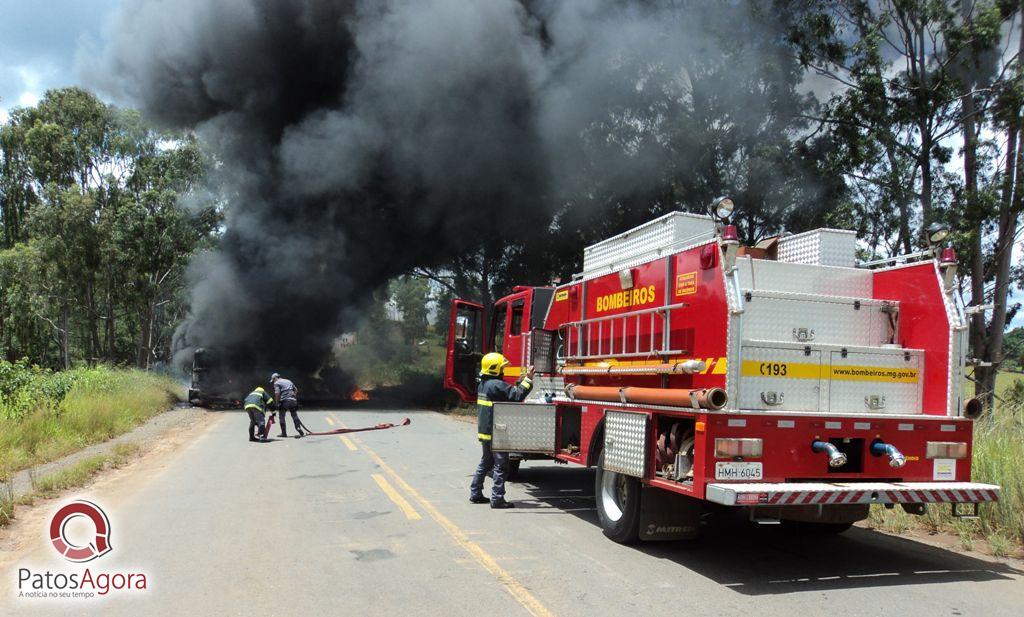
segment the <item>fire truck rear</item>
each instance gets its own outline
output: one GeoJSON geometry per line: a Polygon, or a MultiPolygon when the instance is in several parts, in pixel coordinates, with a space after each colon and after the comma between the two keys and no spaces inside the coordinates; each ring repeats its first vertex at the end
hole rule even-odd
{"type": "Polygon", "coordinates": [[[604,534],[617,541],[693,538],[706,512],[744,507],[752,520],[840,532],[866,516],[872,503],[921,515],[929,505],[951,507],[956,516],[976,516],[980,503],[999,499],[999,487],[971,482],[972,425],[981,405],[963,395],[966,319],[952,289],[956,271],[955,253],[940,246],[901,258],[857,264],[854,232],[826,229],[769,239],[753,247],[741,246],[726,218],[732,204],[725,200],[714,217],[674,212],[584,249],[584,271],[558,287],[519,287],[493,305],[486,329],[481,305],[457,299],[452,305],[445,384],[468,402],[475,400],[475,379],[481,354],[498,350],[512,361],[505,378],[513,380],[530,364],[537,366],[537,385],[527,402],[495,404],[493,449],[596,467],[595,500],[604,534]]]}

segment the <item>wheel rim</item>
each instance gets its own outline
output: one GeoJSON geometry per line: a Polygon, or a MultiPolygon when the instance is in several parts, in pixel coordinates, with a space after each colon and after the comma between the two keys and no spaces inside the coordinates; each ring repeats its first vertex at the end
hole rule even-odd
{"type": "Polygon", "coordinates": [[[626,484],[626,476],[614,472],[604,471],[602,475],[601,494],[602,508],[607,518],[612,522],[616,522],[622,518],[625,504],[626,484]]]}

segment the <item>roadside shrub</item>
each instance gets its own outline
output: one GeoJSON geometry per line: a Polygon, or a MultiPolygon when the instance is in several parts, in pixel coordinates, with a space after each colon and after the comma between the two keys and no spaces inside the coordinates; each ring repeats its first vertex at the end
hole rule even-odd
{"type": "Polygon", "coordinates": [[[101,366],[54,372],[29,366],[23,362],[13,363],[0,363],[0,375],[7,374],[19,388],[5,386],[0,398],[0,476],[60,457],[91,444],[103,441],[124,433],[153,416],[171,407],[175,400],[181,397],[181,386],[166,376],[135,370],[117,369],[101,366]]]}
{"type": "Polygon", "coordinates": [[[1002,488],[999,502],[981,504],[980,519],[961,521],[953,518],[948,506],[930,506],[925,517],[909,517],[899,509],[885,510],[879,506],[873,507],[869,523],[872,527],[900,533],[910,524],[933,532],[943,530],[959,536],[964,545],[973,544],[972,538],[986,539],[995,554],[1010,554],[1010,546],[1024,547],[1024,473],[1020,464],[1024,457],[1024,390],[1020,390],[1021,398],[1012,392],[990,413],[975,422],[972,468],[972,481],[998,485],[1002,488]]]}

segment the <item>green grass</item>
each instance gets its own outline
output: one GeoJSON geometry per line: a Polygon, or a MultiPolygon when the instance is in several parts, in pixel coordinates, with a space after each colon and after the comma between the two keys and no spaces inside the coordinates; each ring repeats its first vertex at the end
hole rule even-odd
{"type": "Polygon", "coordinates": [[[64,491],[84,486],[98,473],[104,469],[121,467],[128,463],[140,450],[140,445],[129,442],[115,445],[109,453],[87,457],[68,467],[64,468],[33,482],[34,488],[30,493],[15,498],[9,484],[5,483],[1,486],[0,499],[0,527],[7,526],[14,518],[15,506],[32,506],[36,500],[54,498],[64,491]]]}
{"type": "Polygon", "coordinates": [[[168,378],[151,373],[98,367],[73,371],[69,385],[59,400],[37,395],[26,410],[23,394],[17,392],[19,414],[5,413],[0,422],[0,478],[8,477],[21,470],[62,457],[92,444],[108,440],[132,429],[152,417],[170,408],[180,394],[180,386],[168,378]]]}
{"type": "MultiPolygon", "coordinates": [[[[66,490],[83,486],[95,475],[105,468],[119,468],[131,459],[140,449],[136,443],[122,443],[116,444],[110,453],[88,457],[79,461],[71,466],[44,477],[38,482],[34,491],[31,495],[32,498],[51,498],[66,490]]],[[[18,503],[25,502],[23,497],[18,503]]]]}
{"type": "Polygon", "coordinates": [[[1002,393],[1011,388],[1019,382],[1024,381],[1024,373],[1015,373],[1003,371],[997,374],[996,383],[996,393],[1002,393]]]}
{"type": "Polygon", "coordinates": [[[8,481],[0,482],[0,527],[6,526],[13,520],[14,516],[15,499],[12,486],[8,481]]]}
{"type": "MultiPolygon", "coordinates": [[[[1018,384],[1024,383],[1024,373],[1002,371],[997,374],[996,381],[995,391],[998,396],[1004,397],[1012,393],[1013,389],[1018,384]]],[[[976,384],[969,379],[965,378],[964,383],[965,390],[970,396],[974,395],[976,388],[976,384]]]]}
{"type": "Polygon", "coordinates": [[[987,542],[993,554],[1002,555],[1010,554],[1024,548],[1024,469],[1021,464],[1024,460],[1024,402],[1010,400],[997,406],[994,413],[975,422],[972,481],[999,485],[1002,489],[999,502],[982,504],[978,520],[963,520],[952,518],[949,506],[931,506],[925,515],[917,517],[906,514],[901,508],[887,510],[880,506],[874,506],[867,522],[873,527],[895,533],[902,533],[912,528],[921,528],[930,532],[945,532],[958,536],[963,546],[973,546],[978,538],[987,542]]]}

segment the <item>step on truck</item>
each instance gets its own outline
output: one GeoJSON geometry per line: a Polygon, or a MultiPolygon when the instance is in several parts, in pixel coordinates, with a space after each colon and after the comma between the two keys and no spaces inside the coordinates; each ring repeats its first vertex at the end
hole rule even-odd
{"type": "Polygon", "coordinates": [[[927,507],[951,507],[955,516],[976,517],[981,503],[999,499],[998,486],[971,482],[973,421],[982,411],[978,400],[964,397],[967,320],[953,290],[957,262],[953,249],[941,246],[941,229],[934,234],[932,249],[892,259],[857,264],[855,232],[826,228],[768,239],[753,247],[742,246],[728,220],[732,202],[720,199],[709,216],[674,212],[584,249],[583,270],[569,282],[549,287],[518,287],[489,307],[486,325],[483,305],[460,299],[452,301],[444,382],[466,402],[474,402],[480,356],[494,350],[511,360],[504,377],[513,382],[528,365],[536,368],[535,388],[526,402],[494,404],[493,449],[595,467],[595,501],[603,533],[617,542],[694,538],[706,513],[744,508],[754,522],[837,532],[866,517],[872,503],[921,515],[927,507]]]}

